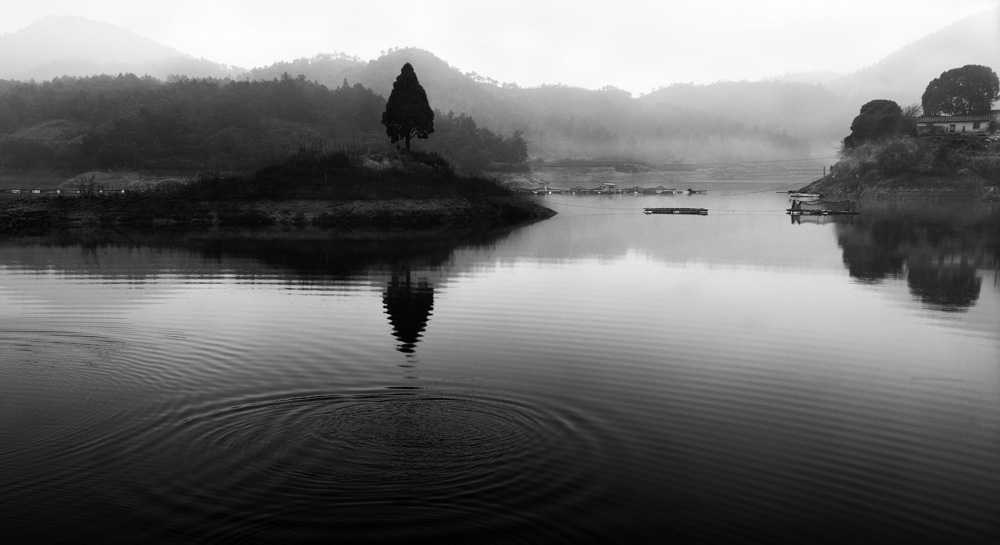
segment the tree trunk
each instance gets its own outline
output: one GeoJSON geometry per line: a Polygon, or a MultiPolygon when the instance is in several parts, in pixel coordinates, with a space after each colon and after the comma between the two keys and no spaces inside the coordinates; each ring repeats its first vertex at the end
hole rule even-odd
{"type": "Polygon", "coordinates": [[[410,151],[410,144],[411,138],[408,134],[405,139],[406,143],[406,151],[410,151]]]}

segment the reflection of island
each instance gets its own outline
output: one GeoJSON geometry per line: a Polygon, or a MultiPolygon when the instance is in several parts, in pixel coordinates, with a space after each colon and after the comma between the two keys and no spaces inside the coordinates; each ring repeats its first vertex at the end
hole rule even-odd
{"type": "Polygon", "coordinates": [[[408,270],[404,275],[393,275],[383,295],[383,302],[386,313],[393,328],[393,334],[400,342],[398,349],[402,353],[412,354],[424,331],[433,309],[434,290],[426,278],[418,278],[414,283],[408,270]]]}
{"type": "Polygon", "coordinates": [[[836,224],[838,243],[842,249],[844,263],[852,277],[864,282],[877,283],[888,277],[906,277],[911,293],[927,306],[946,311],[960,311],[972,306],[978,299],[982,283],[979,270],[996,268],[1000,252],[1000,209],[991,205],[965,204],[960,206],[937,204],[916,204],[870,205],[853,222],[836,224]]]}
{"type": "MultiPolygon", "coordinates": [[[[118,231],[114,232],[68,231],[47,234],[43,236],[9,237],[0,239],[0,254],[6,267],[31,269],[137,280],[168,274],[201,278],[217,275],[221,271],[239,281],[279,278],[281,282],[311,288],[319,286],[378,287],[383,293],[383,304],[401,351],[411,355],[425,329],[433,308],[434,284],[441,286],[468,265],[455,264],[452,260],[455,251],[461,249],[493,249],[517,228],[490,230],[450,228],[445,229],[396,231],[288,230],[271,229],[246,231],[174,232],[168,233],[118,231]]],[[[82,299],[87,304],[121,304],[122,296],[93,302],[92,290],[51,293],[52,299],[62,301],[82,299]]],[[[157,294],[154,287],[122,292],[137,300],[157,294]]]]}

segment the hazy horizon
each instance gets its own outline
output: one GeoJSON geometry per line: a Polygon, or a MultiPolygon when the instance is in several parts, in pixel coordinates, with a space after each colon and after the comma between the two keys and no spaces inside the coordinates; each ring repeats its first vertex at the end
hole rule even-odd
{"type": "Polygon", "coordinates": [[[624,1],[620,2],[544,3],[511,0],[498,7],[444,0],[420,3],[391,0],[382,4],[376,18],[365,5],[294,0],[283,2],[279,11],[269,2],[198,1],[180,0],[163,5],[138,4],[112,0],[81,2],[45,0],[6,7],[0,33],[12,33],[48,16],[78,16],[115,25],[197,58],[248,69],[337,51],[371,61],[395,46],[426,49],[463,72],[475,72],[498,81],[529,87],[544,84],[561,84],[592,89],[611,85],[639,95],[670,84],[769,79],[793,73],[835,72],[849,73],[871,65],[912,42],[962,19],[1000,6],[1000,0],[924,0],[900,2],[845,0],[806,3],[772,0],[751,4],[729,0],[697,3],[624,1]]]}

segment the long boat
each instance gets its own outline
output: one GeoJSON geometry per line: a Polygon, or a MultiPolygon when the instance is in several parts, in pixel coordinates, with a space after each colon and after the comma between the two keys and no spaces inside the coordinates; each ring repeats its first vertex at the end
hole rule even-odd
{"type": "Polygon", "coordinates": [[[676,214],[699,215],[707,215],[708,210],[704,208],[643,208],[643,214],[676,214]]]}

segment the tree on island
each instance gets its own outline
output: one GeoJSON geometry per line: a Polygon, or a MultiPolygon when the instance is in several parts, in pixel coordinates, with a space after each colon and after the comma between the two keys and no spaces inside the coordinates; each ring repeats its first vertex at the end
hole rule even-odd
{"type": "Polygon", "coordinates": [[[850,127],[852,133],[844,139],[844,145],[846,149],[852,149],[865,142],[892,138],[907,132],[910,124],[906,115],[897,103],[891,100],[877,99],[868,102],[861,107],[859,115],[855,117],[850,127]]]}
{"type": "Polygon", "coordinates": [[[1000,82],[997,75],[991,68],[980,65],[965,65],[964,67],[948,70],[930,82],[922,96],[922,105],[925,115],[969,115],[984,114],[991,111],[993,102],[1000,100],[1000,82]]]}
{"type": "Polygon", "coordinates": [[[401,139],[405,140],[406,150],[410,150],[410,142],[413,137],[425,139],[434,131],[433,123],[434,113],[428,102],[426,94],[419,82],[412,66],[407,62],[393,84],[393,89],[387,102],[386,109],[382,116],[382,123],[386,128],[386,132],[393,144],[401,139]]]}

